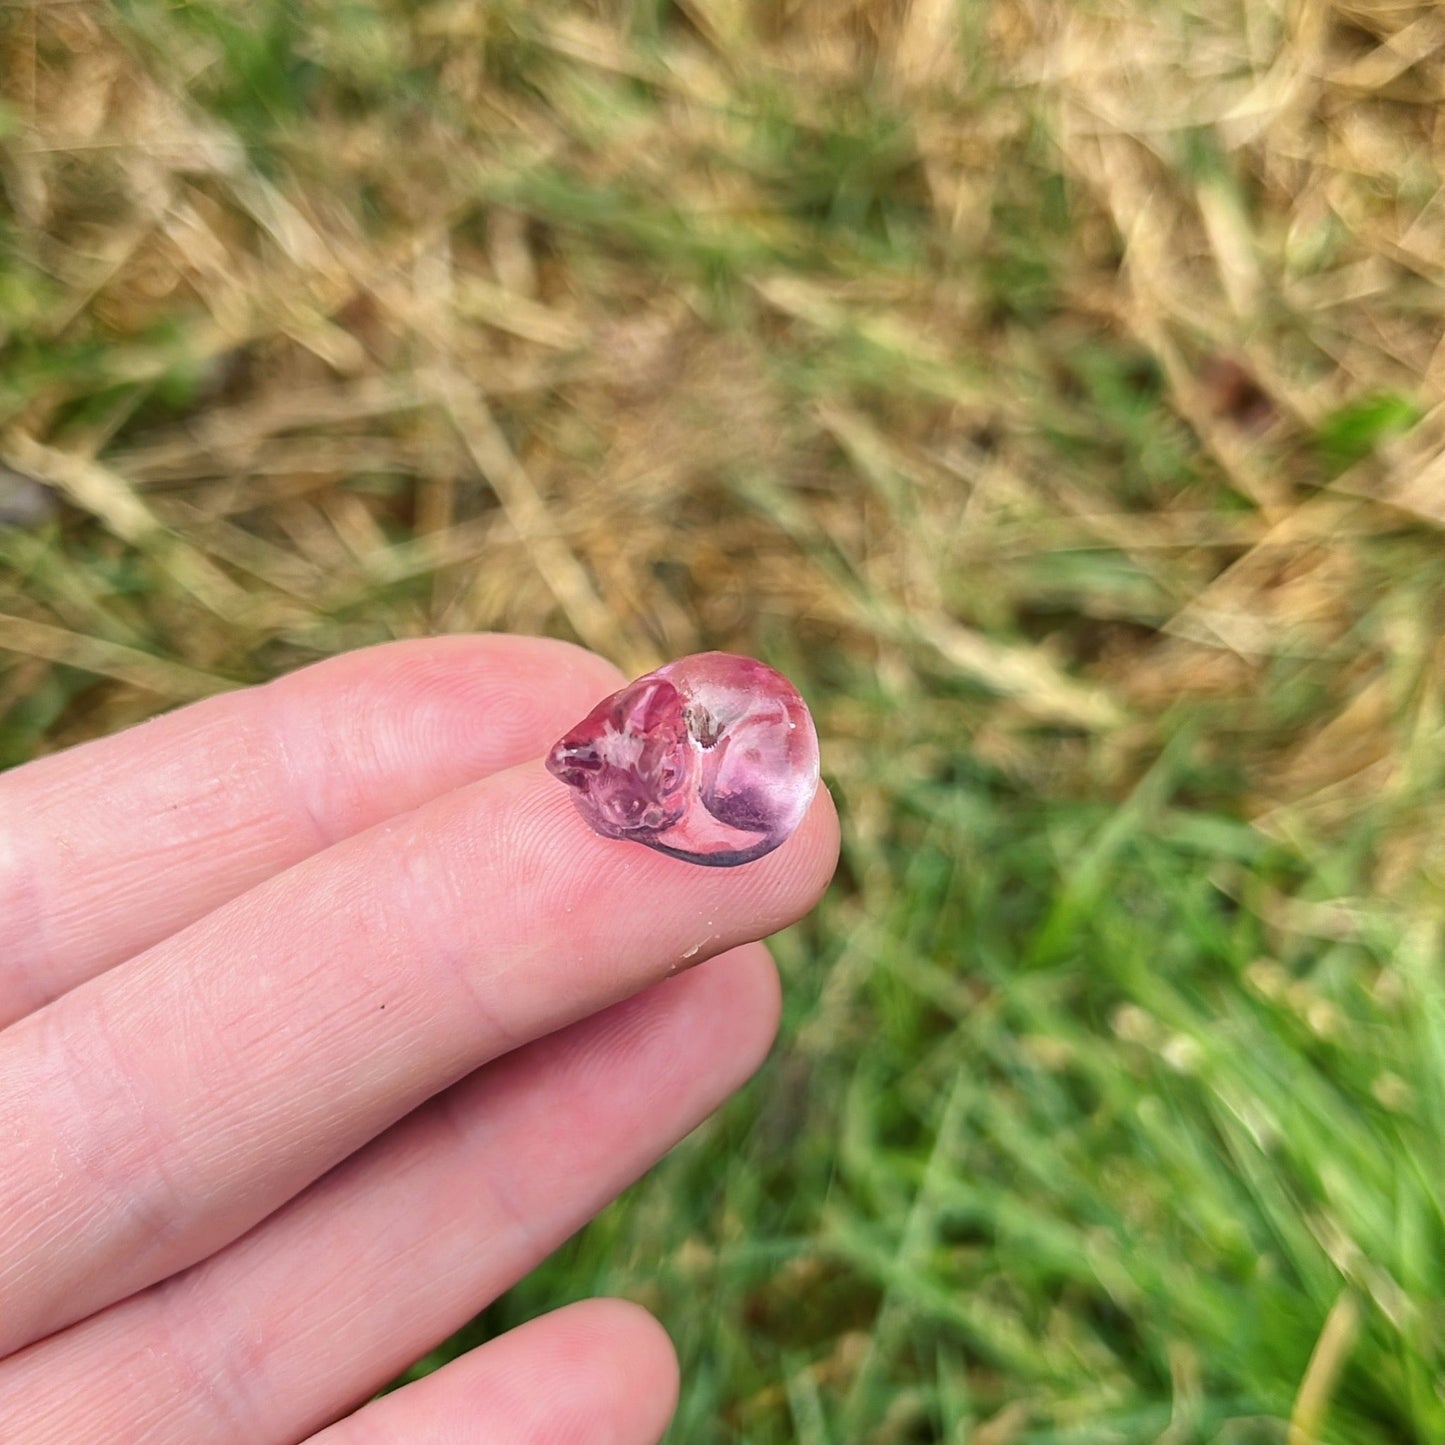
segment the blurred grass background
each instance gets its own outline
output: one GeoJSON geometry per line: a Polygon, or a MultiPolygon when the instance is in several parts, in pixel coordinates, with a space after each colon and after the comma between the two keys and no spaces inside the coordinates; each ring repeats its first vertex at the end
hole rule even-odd
{"type": "Polygon", "coordinates": [[[822,910],[779,942],[788,998],[783,1041],[757,1083],[450,1350],[568,1298],[608,1290],[643,1300],[673,1332],[686,1371],[676,1442],[1334,1442],[1381,1445],[1445,1440],[1445,990],[1442,985],[1445,500],[1445,22],[1434,5],[1356,0],[636,0],[24,3],[0,4],[0,761],[13,763],[201,695],[386,638],[481,628],[573,637],[636,670],[705,646],[754,652],[793,674],[813,703],[847,834],[841,874],[822,910]]]}

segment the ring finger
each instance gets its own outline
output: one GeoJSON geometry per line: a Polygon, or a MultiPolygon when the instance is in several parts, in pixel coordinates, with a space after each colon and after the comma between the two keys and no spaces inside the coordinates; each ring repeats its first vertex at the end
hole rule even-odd
{"type": "Polygon", "coordinates": [[[716,1106],[758,1066],[774,1034],[778,1008],[776,976],[764,948],[752,946],[731,953],[501,1059],[435,1100],[337,1169],[258,1228],[204,1263],[33,1346],[0,1367],[0,1437],[7,1441],[144,1439],[154,1445],[202,1440],[219,1444],[295,1439],[385,1382],[538,1262],[716,1106]]]}

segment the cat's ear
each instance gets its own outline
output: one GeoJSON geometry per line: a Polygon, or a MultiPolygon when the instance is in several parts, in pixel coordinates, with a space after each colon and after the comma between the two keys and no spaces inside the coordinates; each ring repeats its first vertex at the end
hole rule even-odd
{"type": "Polygon", "coordinates": [[[605,764],[594,742],[573,742],[564,737],[551,749],[545,761],[548,771],[571,787],[581,787],[585,785],[588,775],[600,772],[605,764]]]}
{"type": "Polygon", "coordinates": [[[619,702],[617,718],[619,731],[634,735],[647,736],[681,717],[682,699],[676,688],[665,679],[653,679],[626,690],[619,702]]]}

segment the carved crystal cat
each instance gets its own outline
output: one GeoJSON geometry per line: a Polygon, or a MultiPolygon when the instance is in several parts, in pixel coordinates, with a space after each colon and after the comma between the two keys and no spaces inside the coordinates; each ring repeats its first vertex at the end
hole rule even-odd
{"type": "Polygon", "coordinates": [[[818,743],[811,717],[799,693],[784,676],[756,660],[719,651],[685,657],[643,676],[604,700],[552,747],[546,768],[570,788],[575,806],[595,831],[605,837],[638,842],[674,857],[705,866],[732,866],[756,860],[782,844],[806,814],[820,780],[818,743]]]}

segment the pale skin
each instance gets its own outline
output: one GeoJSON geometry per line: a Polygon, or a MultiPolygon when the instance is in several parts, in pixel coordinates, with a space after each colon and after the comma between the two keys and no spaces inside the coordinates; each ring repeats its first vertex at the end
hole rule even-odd
{"type": "Polygon", "coordinates": [[[664,1329],[634,1305],[598,1299],[544,1316],[377,1402],[366,1398],[524,1274],[709,1113],[759,1066],[777,1026],[778,982],[761,939],[812,908],[836,863],[837,824],[826,789],[790,841],[740,869],[701,868],[592,833],[540,760],[551,743],[624,679],[606,662],[565,644],[504,636],[401,643],[340,657],[259,688],[215,698],[0,776],[0,1440],[32,1442],[458,1442],[637,1445],[660,1439],[677,1397],[677,1367],[664,1329]]]}

